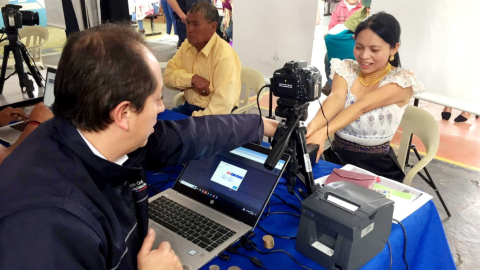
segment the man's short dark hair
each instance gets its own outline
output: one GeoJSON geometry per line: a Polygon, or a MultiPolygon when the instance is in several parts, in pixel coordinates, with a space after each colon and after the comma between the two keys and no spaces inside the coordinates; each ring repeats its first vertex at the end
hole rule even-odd
{"type": "Polygon", "coordinates": [[[219,18],[219,14],[217,8],[209,1],[200,1],[193,4],[188,11],[190,13],[199,13],[203,14],[204,17],[209,23],[216,22],[218,23],[219,18]]]}
{"type": "Polygon", "coordinates": [[[119,24],[105,24],[100,26],[70,35],[63,50],[59,63],[54,87],[55,99],[52,109],[55,116],[65,119],[81,130],[97,132],[106,129],[113,121],[109,113],[122,101],[130,101],[132,108],[139,113],[143,110],[146,99],[155,91],[158,83],[155,76],[145,60],[144,52],[142,48],[146,43],[142,35],[129,25],[119,24]]]}

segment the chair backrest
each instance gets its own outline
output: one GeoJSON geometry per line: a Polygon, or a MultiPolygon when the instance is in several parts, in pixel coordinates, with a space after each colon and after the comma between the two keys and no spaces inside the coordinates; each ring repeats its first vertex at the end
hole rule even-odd
{"type": "Polygon", "coordinates": [[[35,62],[41,61],[41,49],[47,42],[49,37],[49,33],[47,28],[40,26],[25,26],[19,30],[19,35],[22,41],[29,51],[32,57],[34,58],[35,62]]]}
{"type": "MultiPolygon", "coordinates": [[[[265,79],[262,73],[254,69],[246,67],[242,67],[241,72],[241,78],[242,90],[245,86],[243,101],[238,109],[233,112],[236,113],[245,113],[250,108],[256,106],[256,98],[260,89],[265,85],[265,79]],[[255,100],[249,101],[253,97],[255,97],[255,100]],[[252,90],[254,92],[253,96],[251,94],[252,90]]],[[[268,91],[263,91],[261,97],[268,91]]]]}
{"type": "Polygon", "coordinates": [[[409,152],[410,135],[414,134],[421,140],[425,147],[426,151],[426,155],[409,171],[404,180],[403,184],[410,185],[415,175],[422,169],[435,157],[438,150],[440,138],[438,126],[436,121],[430,113],[420,108],[409,105],[406,110],[400,124],[403,130],[403,132],[397,158],[399,163],[403,171],[405,165],[406,157],[409,152]]]}

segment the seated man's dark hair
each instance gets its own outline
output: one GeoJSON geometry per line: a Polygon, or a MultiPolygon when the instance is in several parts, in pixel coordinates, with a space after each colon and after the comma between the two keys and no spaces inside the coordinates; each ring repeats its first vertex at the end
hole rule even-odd
{"type": "Polygon", "coordinates": [[[70,35],[63,50],[59,63],[54,87],[55,101],[52,108],[55,116],[65,119],[81,130],[98,132],[107,128],[113,121],[109,113],[122,101],[130,101],[132,108],[138,112],[142,112],[146,99],[155,91],[158,82],[144,58],[144,47],[146,43],[142,35],[129,25],[117,24],[105,24],[100,26],[70,35]]]}
{"type": "Polygon", "coordinates": [[[217,8],[209,1],[200,1],[193,4],[188,11],[190,13],[199,13],[203,14],[203,16],[209,23],[216,22],[218,23],[219,18],[219,14],[217,8]]]}

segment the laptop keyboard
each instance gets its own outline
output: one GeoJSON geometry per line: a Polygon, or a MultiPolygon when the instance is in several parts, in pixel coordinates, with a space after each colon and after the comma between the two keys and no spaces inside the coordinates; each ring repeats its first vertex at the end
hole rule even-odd
{"type": "Polygon", "coordinates": [[[10,127],[19,131],[23,132],[26,126],[27,122],[26,121],[24,122],[13,125],[10,126],[10,127]]]}
{"type": "Polygon", "coordinates": [[[212,220],[165,197],[160,197],[149,204],[149,218],[160,224],[200,247],[210,252],[224,242],[233,236],[236,232],[212,220]]]}

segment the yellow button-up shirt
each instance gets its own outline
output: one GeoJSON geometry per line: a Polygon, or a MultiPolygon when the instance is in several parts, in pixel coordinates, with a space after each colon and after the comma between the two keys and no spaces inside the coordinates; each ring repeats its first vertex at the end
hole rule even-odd
{"type": "Polygon", "coordinates": [[[220,114],[230,114],[234,106],[238,106],[241,89],[241,63],[238,56],[231,46],[223,40],[215,33],[206,45],[200,52],[191,44],[186,39],[173,58],[168,62],[163,79],[166,86],[175,88],[179,90],[184,90],[186,101],[190,104],[205,108],[203,111],[199,111],[193,112],[192,116],[198,116],[220,114]],[[197,93],[193,87],[191,81],[194,75],[201,76],[210,82],[210,94],[207,96],[203,96],[197,93]]]}

